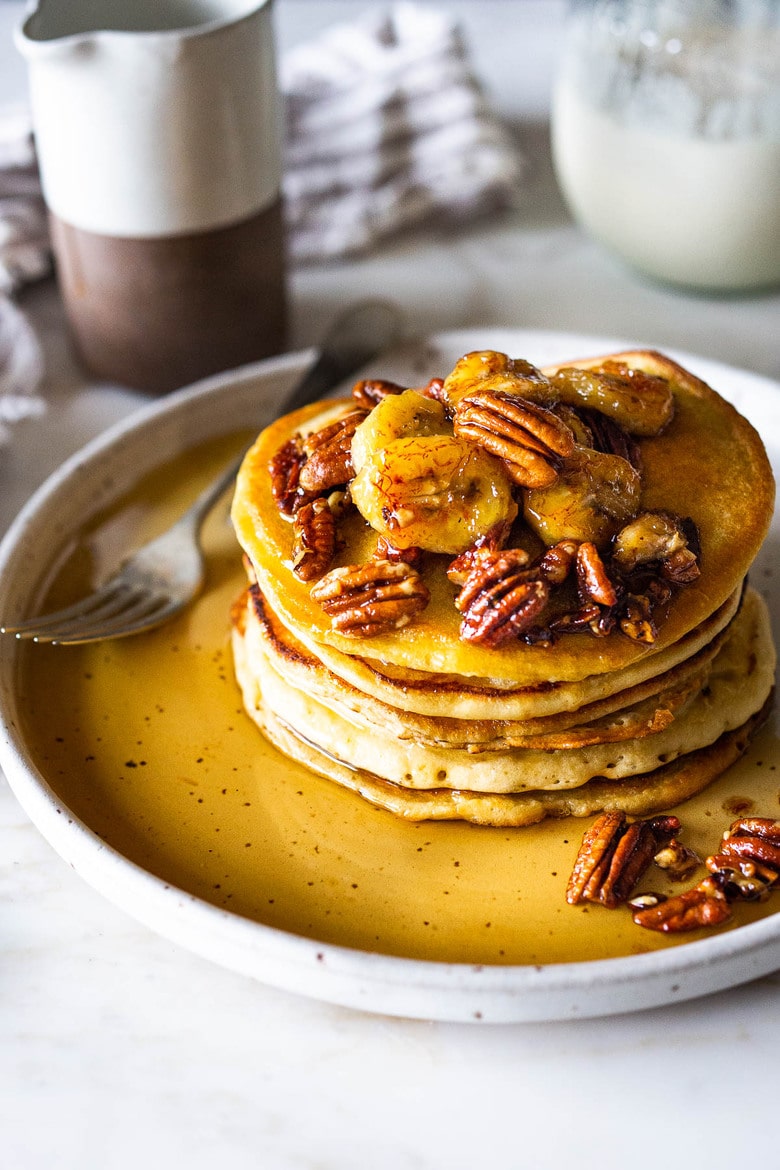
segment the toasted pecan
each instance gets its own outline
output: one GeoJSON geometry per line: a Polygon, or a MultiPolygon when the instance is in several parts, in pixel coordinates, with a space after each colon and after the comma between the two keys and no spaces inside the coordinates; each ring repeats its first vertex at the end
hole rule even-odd
{"type": "Polygon", "coordinates": [[[278,449],[269,462],[268,467],[272,494],[280,512],[290,518],[302,501],[303,495],[299,486],[300,472],[306,458],[300,436],[295,435],[278,449]]]}
{"type": "Polygon", "coordinates": [[[549,586],[538,571],[526,569],[528,556],[523,549],[494,550],[486,547],[473,551],[455,605],[463,617],[460,629],[460,638],[495,648],[517,637],[537,623],[549,599],[549,586]]]}
{"type": "Polygon", "coordinates": [[[635,910],[632,916],[635,923],[645,928],[665,933],[680,933],[720,925],[731,917],[730,904],[724,893],[715,887],[708,887],[701,884],[652,906],[635,910]]]}
{"type": "Polygon", "coordinates": [[[318,497],[305,504],[296,512],[293,522],[293,570],[301,580],[309,582],[321,577],[331,566],[337,545],[336,519],[327,497],[318,497]]]}
{"type": "Polygon", "coordinates": [[[358,381],[352,388],[352,396],[360,407],[370,410],[386,397],[403,393],[407,388],[402,385],[388,380],[375,378],[358,381]]]}
{"type": "Polygon", "coordinates": [[[569,426],[549,410],[517,396],[497,391],[481,390],[470,394],[457,403],[453,424],[455,434],[480,446],[503,461],[508,475],[517,484],[524,487],[546,487],[557,478],[562,459],[574,452],[574,438],[569,426]]]}
{"type": "Polygon", "coordinates": [[[355,430],[367,415],[367,410],[356,409],[324,427],[308,435],[303,442],[303,450],[307,458],[300,469],[299,480],[300,488],[309,493],[320,494],[334,487],[348,483],[353,476],[351,457],[351,445],[355,430]]]}
{"type": "Polygon", "coordinates": [[[332,626],[341,633],[356,637],[366,637],[405,626],[426,607],[430,598],[429,592],[417,571],[405,562],[375,559],[364,564],[339,567],[330,571],[314,585],[311,595],[331,618],[332,626]]]}
{"type": "Polygon", "coordinates": [[[655,855],[680,827],[680,821],[674,816],[660,816],[629,823],[623,812],[609,812],[601,815],[585,833],[573,867],[566,894],[567,901],[573,905],[583,901],[595,902],[611,909],[628,899],[636,883],[651,863],[655,855]]]}

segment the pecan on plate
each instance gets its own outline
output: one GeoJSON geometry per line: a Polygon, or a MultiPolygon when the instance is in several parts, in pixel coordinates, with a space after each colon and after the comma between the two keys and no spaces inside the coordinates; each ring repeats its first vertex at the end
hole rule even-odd
{"type": "Polygon", "coordinates": [[[695,851],[686,845],[676,837],[672,837],[660,850],[653,859],[656,866],[665,871],[672,881],[681,881],[687,879],[702,863],[701,859],[695,851]]]}
{"type": "Polygon", "coordinates": [[[293,522],[293,571],[302,581],[309,582],[321,577],[330,568],[337,546],[336,518],[326,497],[318,497],[301,506],[296,513],[293,522]]]}
{"type": "Polygon", "coordinates": [[[665,933],[680,933],[719,925],[730,919],[731,911],[728,899],[717,883],[705,879],[699,885],[654,905],[635,910],[632,916],[634,923],[645,928],[665,933]]]}
{"type": "Polygon", "coordinates": [[[755,817],[743,817],[733,822],[724,835],[724,839],[747,836],[760,838],[780,845],[780,820],[775,820],[771,818],[755,817]]]}
{"type": "Polygon", "coordinates": [[[655,855],[680,827],[680,821],[674,816],[660,816],[629,823],[624,812],[608,812],[601,815],[584,835],[568,884],[566,897],[569,904],[573,905],[584,901],[597,903],[611,909],[628,900],[636,883],[651,863],[655,855]]]}
{"type": "Polygon", "coordinates": [[[465,641],[473,642],[494,648],[520,636],[534,625],[547,605],[550,589],[537,570],[527,569],[528,556],[523,549],[493,550],[489,548],[482,548],[475,551],[455,603],[456,607],[463,616],[459,636],[465,641]]]}
{"type": "Polygon", "coordinates": [[[745,818],[735,822],[723,836],[719,853],[707,857],[705,863],[710,873],[698,885],[656,906],[638,909],[632,919],[640,926],[669,933],[674,933],[721,925],[731,917],[730,904],[737,900],[763,900],[780,881],[780,821],[764,818],[745,818]]]}
{"type": "Polygon", "coordinates": [[[303,449],[307,458],[300,470],[299,483],[304,492],[319,494],[339,485],[346,484],[353,476],[351,457],[352,438],[356,429],[367,415],[367,410],[355,409],[341,418],[310,434],[303,440],[303,449]]]}
{"type": "Polygon", "coordinates": [[[360,407],[370,410],[386,397],[390,395],[398,395],[405,392],[406,387],[391,381],[383,379],[368,379],[356,382],[352,389],[352,396],[360,407]]]}
{"type": "Polygon", "coordinates": [[[732,901],[738,899],[752,901],[762,900],[768,896],[772,887],[776,886],[778,879],[778,871],[772,867],[761,864],[745,858],[720,853],[707,857],[706,866],[722,886],[724,895],[732,901]]]}
{"type": "Polygon", "coordinates": [[[780,874],[780,822],[765,818],[742,818],[734,823],[724,835],[720,847],[720,853],[730,858],[744,860],[772,868],[776,873],[780,874]]]}
{"type": "Polygon", "coordinates": [[[268,465],[271,490],[279,511],[288,518],[293,516],[303,497],[299,487],[300,472],[306,458],[300,436],[296,435],[281,446],[272,457],[268,465]]]}
{"type": "Polygon", "coordinates": [[[468,395],[457,403],[453,425],[455,434],[480,446],[503,461],[508,475],[518,485],[531,488],[547,487],[556,480],[563,460],[574,452],[574,437],[569,427],[549,410],[517,396],[497,391],[483,390],[468,395]]]}
{"type": "Polygon", "coordinates": [[[375,559],[364,564],[339,567],[331,570],[313,586],[311,595],[331,618],[332,627],[341,633],[356,637],[368,637],[405,626],[427,606],[430,597],[429,592],[417,571],[404,562],[375,559]]]}

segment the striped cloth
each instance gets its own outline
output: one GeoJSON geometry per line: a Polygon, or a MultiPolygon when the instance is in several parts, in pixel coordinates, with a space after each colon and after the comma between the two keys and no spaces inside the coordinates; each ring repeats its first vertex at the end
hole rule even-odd
{"type": "Polygon", "coordinates": [[[425,222],[464,221],[515,202],[522,176],[522,163],[511,139],[493,111],[472,72],[463,38],[456,23],[443,11],[400,2],[386,11],[370,11],[357,21],[333,27],[316,39],[291,50],[281,61],[280,81],[286,107],[284,187],[292,259],[314,261],[368,251],[383,239],[425,222]]]}

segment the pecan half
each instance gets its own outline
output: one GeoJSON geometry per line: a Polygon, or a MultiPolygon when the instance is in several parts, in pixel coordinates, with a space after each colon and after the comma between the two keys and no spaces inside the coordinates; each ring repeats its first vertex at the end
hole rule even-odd
{"type": "Polygon", "coordinates": [[[351,445],[355,430],[367,415],[367,410],[354,410],[336,421],[307,436],[303,443],[303,449],[307,458],[300,470],[299,485],[305,492],[318,494],[348,482],[353,476],[351,457],[351,445]]]}
{"type": "Polygon", "coordinates": [[[444,378],[433,376],[421,391],[424,396],[442,402],[445,406],[445,410],[448,406],[446,397],[444,394],[444,378]]]}
{"type": "MultiPolygon", "coordinates": [[[[483,543],[478,540],[457,556],[449,565],[447,569],[448,579],[459,586],[465,585],[467,580],[475,574],[489,574],[496,562],[497,554],[502,551],[501,543],[494,545],[487,541],[483,543]]],[[[523,569],[530,563],[530,556],[521,548],[506,550],[505,565],[514,569],[523,569]]]]}
{"type": "Polygon", "coordinates": [[[731,911],[728,900],[723,892],[714,887],[701,883],[692,889],[683,892],[653,906],[636,910],[632,916],[634,923],[645,928],[666,933],[680,933],[719,925],[730,919],[731,911]]]}
{"type": "Polygon", "coordinates": [[[680,827],[680,821],[674,816],[651,818],[647,820],[628,823],[626,814],[619,812],[609,812],[601,815],[584,835],[568,884],[566,898],[573,905],[583,901],[594,902],[611,909],[628,899],[636,883],[648,867],[659,850],[680,827]]]}
{"type": "Polygon", "coordinates": [[[728,858],[742,859],[774,868],[776,872],[780,873],[780,844],[761,836],[755,835],[734,835],[726,837],[722,842],[720,852],[728,858]]]}
{"type": "Polygon", "coordinates": [[[561,585],[566,580],[575,564],[577,556],[578,544],[575,540],[564,539],[547,549],[538,562],[538,567],[544,579],[551,585],[561,585]]]}
{"type": "Polygon", "coordinates": [[[548,486],[556,480],[563,459],[574,452],[574,437],[569,427],[549,410],[513,395],[484,389],[468,395],[457,403],[453,425],[455,434],[476,444],[503,460],[508,475],[519,486],[534,488],[548,486]]]}
{"type": "Polygon", "coordinates": [[[638,471],[642,470],[641,450],[638,443],[625,429],[612,419],[596,410],[581,407],[578,412],[591,433],[591,444],[595,450],[608,454],[618,455],[626,460],[638,471]]]}
{"type": "Polygon", "coordinates": [[[344,566],[332,570],[314,585],[311,595],[331,618],[333,628],[344,634],[356,637],[367,637],[405,626],[426,607],[430,598],[429,591],[415,569],[403,562],[376,559],[364,564],[344,566]]]}
{"type": "Polygon", "coordinates": [[[753,861],[720,853],[711,856],[706,859],[707,868],[722,884],[724,894],[728,899],[763,900],[777,883],[779,875],[776,869],[753,861]]]}
{"type": "Polygon", "coordinates": [[[475,552],[472,564],[455,602],[456,608],[464,615],[459,634],[464,640],[495,648],[519,636],[535,624],[549,600],[549,587],[536,570],[525,570],[529,558],[523,549],[495,550],[483,548],[475,552]]]}
{"type": "Polygon", "coordinates": [[[562,634],[584,632],[588,631],[596,637],[607,637],[615,627],[616,620],[611,610],[603,608],[595,603],[590,603],[576,610],[557,615],[549,624],[550,631],[555,634],[562,634]]]}
{"type": "Polygon", "coordinates": [[[616,605],[618,601],[618,595],[615,586],[608,575],[606,567],[595,545],[590,542],[582,542],[576,552],[576,568],[579,596],[583,603],[591,602],[608,607],[616,605]]]}
{"type": "Polygon", "coordinates": [[[299,490],[300,472],[305,460],[305,454],[300,436],[296,435],[280,447],[270,460],[268,466],[271,490],[279,511],[287,517],[293,516],[301,501],[302,495],[299,490]]]}
{"type": "Polygon", "coordinates": [[[352,389],[352,395],[360,407],[370,410],[386,397],[403,393],[407,388],[391,381],[382,379],[368,379],[357,382],[352,389]]]}
{"type": "MultiPolygon", "coordinates": [[[[456,584],[463,585],[471,571],[479,566],[480,562],[490,559],[489,554],[493,554],[504,548],[511,529],[511,521],[503,521],[498,523],[477,539],[450,563],[447,570],[448,579],[456,584]]],[[[516,565],[520,567],[529,563],[530,558],[522,548],[512,549],[512,556],[516,565]]]]}
{"type": "Polygon", "coordinates": [[[727,832],[723,835],[725,839],[737,836],[745,836],[758,837],[780,845],[780,821],[769,818],[751,817],[745,817],[734,821],[727,832]]]}
{"type": "Polygon", "coordinates": [[[337,546],[336,519],[327,498],[318,497],[299,508],[293,520],[293,571],[303,581],[310,582],[320,577],[330,568],[337,546]]]}

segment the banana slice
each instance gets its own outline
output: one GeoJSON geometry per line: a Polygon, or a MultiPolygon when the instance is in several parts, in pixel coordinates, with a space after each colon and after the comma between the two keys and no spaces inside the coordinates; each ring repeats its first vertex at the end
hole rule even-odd
{"type": "Polygon", "coordinates": [[[366,521],[397,548],[417,547],[437,553],[458,554],[499,523],[511,522],[517,513],[511,483],[501,462],[476,446],[453,435],[442,404],[411,390],[385,398],[356,430],[352,444],[352,463],[356,473],[351,485],[352,500],[366,521]]]}

